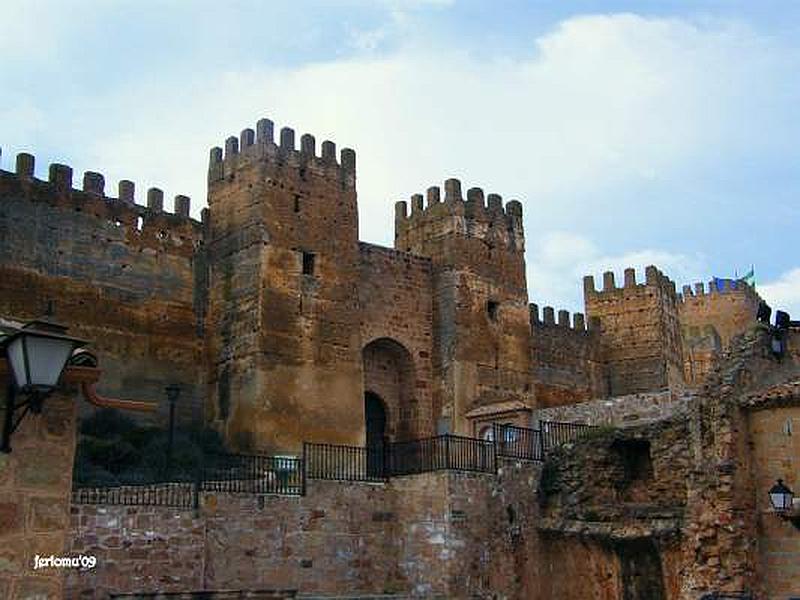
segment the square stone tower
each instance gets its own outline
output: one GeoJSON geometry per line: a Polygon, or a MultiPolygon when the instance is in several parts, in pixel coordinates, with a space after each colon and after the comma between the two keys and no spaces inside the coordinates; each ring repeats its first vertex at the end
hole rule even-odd
{"type": "Polygon", "coordinates": [[[246,129],[239,136],[226,139],[225,150],[212,148],[208,177],[209,228],[208,233],[209,293],[207,323],[210,371],[209,420],[219,426],[233,448],[246,451],[299,449],[303,440],[358,444],[363,441],[362,374],[357,303],[358,251],[355,152],[344,148],[337,162],[335,145],[328,140],[321,145],[321,156],[316,156],[314,136],[303,134],[297,151],[293,129],[282,128],[279,143],[273,142],[273,123],[265,119],[258,122],[256,130],[246,129]]]}
{"type": "Polygon", "coordinates": [[[634,268],[624,269],[624,287],[616,287],[613,271],[604,273],[602,290],[597,292],[593,276],[584,277],[584,296],[587,317],[599,320],[601,351],[606,364],[609,381],[608,389],[611,396],[684,388],[681,332],[678,317],[678,303],[675,284],[653,265],[645,269],[645,283],[637,283],[634,268]]]}
{"type": "Polygon", "coordinates": [[[439,187],[428,188],[426,207],[422,195],[412,196],[410,215],[406,201],[396,203],[395,249],[431,258],[434,271],[434,332],[433,365],[439,403],[437,413],[441,416],[439,429],[472,435],[476,433],[465,415],[471,409],[514,400],[527,406],[532,407],[530,380],[530,328],[525,271],[522,204],[511,200],[504,207],[500,195],[489,194],[486,202],[481,188],[470,188],[464,201],[459,180],[450,179],[445,182],[445,195],[442,202],[439,187]]]}

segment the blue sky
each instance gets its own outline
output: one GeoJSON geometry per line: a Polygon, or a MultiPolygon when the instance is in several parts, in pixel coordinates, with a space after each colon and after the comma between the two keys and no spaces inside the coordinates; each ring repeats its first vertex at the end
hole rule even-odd
{"type": "Polygon", "coordinates": [[[798,256],[800,101],[800,2],[461,2],[457,0],[270,2],[6,2],[0,29],[0,168],[10,169],[17,151],[35,153],[42,178],[51,160],[105,173],[109,190],[123,177],[135,181],[140,203],[148,186],[192,196],[195,214],[204,204],[207,149],[264,117],[357,150],[361,239],[391,245],[393,203],[450,177],[524,203],[530,301],[576,310],[582,308],[581,275],[655,263],[680,284],[740,273],[754,263],[761,292],[772,304],[800,314],[800,260],[798,256]]]}

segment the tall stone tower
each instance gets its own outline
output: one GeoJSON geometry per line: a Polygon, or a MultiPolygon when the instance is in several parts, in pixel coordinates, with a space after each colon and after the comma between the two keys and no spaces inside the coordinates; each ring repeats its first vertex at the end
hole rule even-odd
{"type": "Polygon", "coordinates": [[[299,448],[302,440],[353,443],[363,442],[363,404],[356,287],[358,260],[355,151],[343,148],[338,162],[334,143],[325,140],[321,147],[321,156],[316,156],[314,136],[302,135],[298,152],[292,128],[282,128],[278,145],[273,140],[273,123],[265,118],[252,128],[226,140],[225,149],[212,148],[208,177],[209,230],[208,235],[209,287],[207,329],[210,339],[210,420],[218,425],[233,448],[258,451],[299,448]]]}
{"type": "Polygon", "coordinates": [[[611,396],[682,388],[684,384],[681,336],[678,314],[675,284],[653,265],[645,269],[645,283],[637,283],[634,268],[624,269],[624,287],[616,287],[613,271],[604,273],[602,290],[597,292],[593,276],[584,276],[584,293],[586,313],[589,318],[598,320],[600,327],[601,351],[606,363],[609,380],[609,392],[611,396]]]}
{"type": "Polygon", "coordinates": [[[438,187],[428,188],[426,206],[421,195],[412,196],[410,215],[406,201],[396,203],[395,248],[431,258],[434,270],[434,326],[433,363],[438,404],[434,412],[440,416],[439,429],[473,435],[472,425],[466,416],[471,409],[514,400],[531,407],[530,376],[530,329],[525,272],[522,207],[519,201],[510,201],[504,207],[500,195],[489,194],[486,203],[482,189],[472,187],[462,199],[461,184],[456,178],[445,181],[445,194],[443,202],[438,187]]]}

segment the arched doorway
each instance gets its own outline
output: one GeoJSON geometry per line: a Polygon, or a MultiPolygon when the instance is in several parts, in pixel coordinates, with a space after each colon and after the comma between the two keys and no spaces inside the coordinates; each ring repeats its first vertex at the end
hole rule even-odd
{"type": "Polygon", "coordinates": [[[368,390],[365,394],[366,445],[370,448],[384,444],[386,437],[386,412],[383,402],[378,395],[368,390]]]}
{"type": "Polygon", "coordinates": [[[414,365],[411,354],[401,343],[389,338],[378,338],[367,344],[362,351],[364,378],[364,390],[378,397],[381,402],[385,417],[384,436],[393,441],[409,439],[419,436],[420,409],[415,396],[415,385],[416,381],[414,365]]]}

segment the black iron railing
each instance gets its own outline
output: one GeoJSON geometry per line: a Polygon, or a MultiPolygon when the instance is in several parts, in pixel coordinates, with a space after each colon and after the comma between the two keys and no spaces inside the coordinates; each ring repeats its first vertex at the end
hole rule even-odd
{"type": "Polygon", "coordinates": [[[559,445],[574,441],[595,427],[584,424],[548,421],[540,421],[540,429],[535,429],[495,423],[493,427],[493,438],[497,448],[497,455],[501,457],[522,460],[543,461],[548,451],[559,445]]]}
{"type": "Polygon", "coordinates": [[[303,461],[302,457],[286,456],[269,456],[232,454],[213,456],[203,464],[199,487],[204,491],[239,493],[302,495],[304,486],[303,461]]]}
{"type": "Polygon", "coordinates": [[[388,476],[386,454],[389,446],[383,444],[367,447],[314,443],[308,443],[304,444],[305,469],[306,477],[310,479],[360,481],[384,481],[388,476]]]}
{"type": "Polygon", "coordinates": [[[590,425],[568,422],[546,421],[541,421],[540,424],[541,433],[545,452],[556,446],[573,441],[596,427],[590,425]]]}
{"type": "Polygon", "coordinates": [[[424,439],[392,443],[390,446],[388,470],[392,476],[403,475],[441,470],[450,470],[495,473],[496,469],[495,446],[493,442],[484,440],[453,435],[442,435],[424,439]]]}
{"type": "Polygon", "coordinates": [[[72,502],[78,504],[108,504],[168,506],[182,508],[196,508],[199,503],[199,492],[204,491],[263,494],[300,495],[305,493],[304,461],[302,457],[229,454],[205,455],[199,467],[191,471],[167,471],[157,475],[137,476],[129,473],[123,478],[108,482],[94,482],[87,478],[76,476],[73,483],[72,502]]]}
{"type": "Polygon", "coordinates": [[[165,482],[130,485],[116,485],[112,487],[74,487],[72,491],[72,504],[148,505],[162,506],[189,509],[196,507],[197,499],[197,492],[194,484],[181,482],[165,482]]]}
{"type": "Polygon", "coordinates": [[[561,444],[575,440],[593,427],[582,424],[542,421],[539,430],[503,424],[494,424],[492,441],[449,434],[400,442],[387,442],[366,447],[304,442],[302,457],[229,454],[205,454],[199,468],[191,472],[166,472],[157,476],[129,477],[109,483],[97,483],[76,474],[73,490],[73,503],[138,504],[173,506],[185,508],[197,507],[201,491],[261,494],[305,495],[307,479],[374,482],[382,482],[391,477],[444,470],[490,473],[497,472],[497,457],[521,460],[543,461],[548,451],[561,444]]]}
{"type": "Polygon", "coordinates": [[[490,441],[452,435],[442,435],[428,438],[363,447],[310,443],[304,444],[304,453],[306,460],[306,474],[309,479],[360,481],[385,481],[388,477],[443,470],[451,470],[495,473],[495,445],[490,441]]]}
{"type": "Polygon", "coordinates": [[[493,428],[493,439],[497,449],[498,456],[522,460],[531,460],[540,461],[544,460],[545,448],[541,430],[494,423],[493,428]]]}

